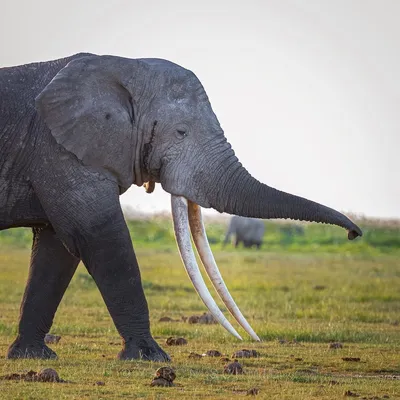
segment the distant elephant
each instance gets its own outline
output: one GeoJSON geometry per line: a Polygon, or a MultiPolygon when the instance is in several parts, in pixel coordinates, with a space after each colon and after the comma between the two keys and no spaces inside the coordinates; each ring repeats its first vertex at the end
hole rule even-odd
{"type": "Polygon", "coordinates": [[[201,217],[201,207],[212,207],[221,212],[259,218],[289,218],[335,224],[347,229],[349,240],[362,234],[360,228],[339,212],[309,200],[274,189],[257,181],[240,164],[226,139],[201,83],[192,72],[169,61],[158,59],[134,59],[88,54],[77,54],[67,58],[0,69],[0,229],[19,227],[33,227],[33,241],[29,276],[22,302],[17,338],[8,350],[8,358],[27,357],[53,358],[56,354],[44,344],[44,336],[50,329],[57,308],[81,259],[99,289],[123,342],[119,358],[165,361],[170,359],[151,336],[148,307],[142,286],[140,273],[127,226],[120,205],[119,196],[133,184],[145,187],[151,193],[156,181],[170,194],[175,232],[182,259],[189,275],[203,301],[220,323],[236,337],[241,337],[220,311],[202,279],[191,244],[190,232],[207,272],[227,307],[238,321],[255,340],[260,340],[238,309],[224,284],[208,245],[201,217]]]}
{"type": "Polygon", "coordinates": [[[232,235],[234,236],[234,244],[235,248],[237,248],[241,242],[245,248],[250,248],[255,246],[259,249],[262,244],[265,229],[265,225],[262,220],[238,216],[233,216],[230,220],[229,226],[225,237],[224,244],[225,245],[228,243],[232,235]]]}

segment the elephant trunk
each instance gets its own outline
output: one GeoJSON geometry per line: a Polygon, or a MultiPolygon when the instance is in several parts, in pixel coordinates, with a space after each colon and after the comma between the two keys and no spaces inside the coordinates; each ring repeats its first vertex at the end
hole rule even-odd
{"type": "MultiPolygon", "coordinates": [[[[231,164],[226,170],[218,184],[219,188],[213,193],[217,193],[216,198],[210,201],[213,207],[222,212],[249,217],[267,219],[280,218],[323,223],[337,225],[346,229],[350,240],[362,235],[361,229],[348,218],[339,212],[333,209],[307,199],[281,191],[266,185],[258,181],[250,175],[246,169],[238,161],[231,164]]],[[[232,154],[231,160],[236,157],[232,154]]]]}

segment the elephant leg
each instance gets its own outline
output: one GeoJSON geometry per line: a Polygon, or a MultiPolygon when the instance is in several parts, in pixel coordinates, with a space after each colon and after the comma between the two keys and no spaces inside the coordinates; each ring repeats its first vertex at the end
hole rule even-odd
{"type": "Polygon", "coordinates": [[[124,360],[141,359],[161,362],[170,360],[169,356],[165,353],[153,338],[150,331],[149,311],[142,284],[140,272],[136,256],[132,245],[131,238],[120,208],[119,203],[117,208],[105,217],[99,216],[96,223],[96,228],[85,228],[85,232],[92,232],[84,238],[76,238],[77,248],[85,266],[97,285],[115,325],[123,340],[123,349],[118,353],[118,358],[124,360]]]}
{"type": "Polygon", "coordinates": [[[97,285],[115,325],[123,340],[123,348],[118,357],[122,359],[144,359],[154,361],[166,361],[171,360],[153,338],[150,332],[149,310],[142,285],[138,263],[134,251],[129,231],[123,215],[119,200],[119,189],[116,183],[97,174],[93,174],[80,166],[67,170],[64,165],[55,163],[52,171],[56,171],[58,178],[55,182],[54,192],[63,192],[63,196],[49,197],[47,188],[39,178],[35,185],[35,190],[52,225],[67,249],[73,254],[80,258],[97,285]],[[76,171],[73,180],[69,175],[76,171]]]}
{"type": "Polygon", "coordinates": [[[50,330],[56,310],[77,267],[79,259],[69,253],[51,227],[33,229],[33,242],[29,275],[21,305],[19,326],[17,338],[8,349],[7,358],[56,358],[56,353],[44,344],[44,336],[50,330]]]}
{"type": "MultiPolygon", "coordinates": [[[[109,238],[105,243],[99,238],[95,247],[89,251],[83,250],[82,258],[88,271],[96,282],[116,327],[122,338],[124,348],[118,353],[118,358],[124,360],[141,359],[161,362],[170,361],[170,357],[163,350],[152,337],[150,330],[150,326],[148,305],[143,290],[139,268],[136,257],[128,236],[128,232],[126,228],[126,245],[121,248],[121,255],[116,256],[115,252],[105,247],[111,243],[117,248],[117,243],[109,238]]],[[[120,237],[120,231],[116,234],[120,237]]]]}

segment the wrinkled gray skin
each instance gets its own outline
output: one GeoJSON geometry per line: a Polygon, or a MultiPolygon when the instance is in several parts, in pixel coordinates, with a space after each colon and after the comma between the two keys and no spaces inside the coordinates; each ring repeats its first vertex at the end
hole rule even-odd
{"type": "Polygon", "coordinates": [[[81,259],[97,285],[123,341],[123,348],[119,355],[121,359],[143,359],[163,361],[170,359],[153,339],[150,332],[148,307],[142,287],[139,269],[127,227],[120,207],[119,196],[133,184],[140,186],[147,182],[151,190],[158,181],[168,193],[183,196],[203,207],[212,207],[221,212],[260,218],[289,218],[335,224],[348,229],[350,239],[362,234],[360,229],[343,215],[327,207],[274,189],[255,180],[239,163],[226,139],[200,82],[193,73],[168,61],[156,59],[127,59],[111,56],[80,54],[64,59],[0,69],[0,229],[25,226],[33,228],[33,244],[28,281],[23,298],[17,338],[9,348],[8,357],[54,357],[55,353],[44,344],[44,336],[50,330],[55,311],[81,259]]]}
{"type": "Polygon", "coordinates": [[[234,236],[234,243],[235,249],[242,243],[245,248],[250,248],[255,246],[259,249],[261,247],[265,230],[265,225],[263,221],[258,219],[251,218],[238,216],[233,216],[230,220],[229,226],[224,240],[224,246],[229,242],[231,237],[234,236]]]}

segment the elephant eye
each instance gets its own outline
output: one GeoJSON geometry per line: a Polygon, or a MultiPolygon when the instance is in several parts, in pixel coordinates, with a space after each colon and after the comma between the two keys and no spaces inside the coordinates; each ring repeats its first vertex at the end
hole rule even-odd
{"type": "Polygon", "coordinates": [[[186,131],[181,129],[178,129],[177,131],[179,135],[183,136],[184,137],[188,136],[187,135],[186,131]]]}

